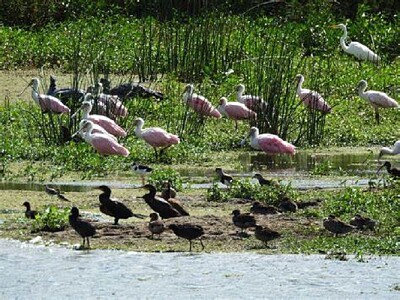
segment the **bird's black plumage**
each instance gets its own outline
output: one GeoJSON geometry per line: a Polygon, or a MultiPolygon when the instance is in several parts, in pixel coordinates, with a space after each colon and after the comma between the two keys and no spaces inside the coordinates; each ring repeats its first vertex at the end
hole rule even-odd
{"type": "Polygon", "coordinates": [[[148,225],[148,228],[152,235],[151,236],[152,240],[154,234],[158,234],[160,237],[160,234],[164,232],[165,228],[165,226],[162,220],[160,220],[158,214],[156,213],[152,213],[148,216],[150,216],[150,221],[148,225]]]}
{"type": "Polygon", "coordinates": [[[256,226],[255,231],[255,236],[257,239],[261,241],[267,246],[267,242],[278,238],[282,235],[280,233],[269,228],[268,227],[256,226]]]}
{"type": "Polygon", "coordinates": [[[400,169],[393,167],[392,169],[391,163],[389,161],[385,161],[383,165],[380,167],[378,171],[385,167],[388,173],[392,176],[396,178],[400,178],[400,169]]]}
{"type": "Polygon", "coordinates": [[[134,217],[143,219],[144,217],[143,215],[134,213],[124,204],[118,201],[111,199],[111,190],[108,186],[102,185],[97,188],[104,192],[99,195],[100,207],[101,212],[114,218],[114,225],[118,225],[119,219],[127,219],[131,217],[134,217]]]}
{"type": "Polygon", "coordinates": [[[258,201],[255,201],[250,209],[250,212],[254,214],[276,214],[278,213],[278,209],[276,207],[269,205],[267,206],[262,204],[258,201]]]}
{"type": "Polygon", "coordinates": [[[95,227],[88,222],[84,221],[79,218],[79,211],[77,207],[72,207],[71,210],[69,217],[69,223],[74,230],[83,238],[83,245],[81,246],[85,247],[85,241],[86,239],[87,243],[88,248],[90,248],[89,237],[95,235],[96,231],[95,227]]]}
{"type": "Polygon", "coordinates": [[[70,200],[66,198],[58,188],[53,188],[46,185],[45,187],[45,191],[48,195],[55,196],[61,200],[65,201],[70,202],[70,200]]]}
{"type": "Polygon", "coordinates": [[[359,214],[357,214],[350,220],[349,224],[359,229],[367,229],[374,230],[375,224],[376,226],[376,221],[375,221],[368,217],[364,217],[359,214]]]}
{"type": "Polygon", "coordinates": [[[323,225],[325,229],[335,234],[335,236],[338,236],[338,234],[344,234],[352,231],[354,228],[353,226],[349,225],[338,219],[333,215],[329,215],[323,222],[323,225]]]}
{"type": "Polygon", "coordinates": [[[220,168],[219,167],[215,169],[215,170],[218,176],[220,182],[225,185],[229,186],[231,185],[233,181],[233,177],[230,175],[226,173],[220,168]]]}
{"type": "Polygon", "coordinates": [[[256,221],[253,215],[246,213],[240,213],[240,210],[237,209],[232,211],[232,216],[233,214],[232,220],[234,225],[240,228],[241,228],[242,232],[246,229],[251,227],[255,227],[256,225],[256,221]]]}
{"type": "Polygon", "coordinates": [[[153,185],[149,184],[147,184],[142,187],[148,190],[150,192],[143,196],[143,198],[148,205],[149,205],[151,209],[158,213],[162,219],[164,219],[176,217],[180,217],[181,215],[169,202],[162,198],[156,196],[156,189],[153,185]]]}
{"type": "MultiPolygon", "coordinates": [[[[187,223],[183,224],[170,224],[169,227],[174,233],[176,235],[179,237],[189,240],[190,245],[189,247],[189,251],[191,251],[192,247],[192,240],[195,239],[200,238],[203,234],[204,236],[204,230],[200,225],[196,225],[187,223]]],[[[199,239],[202,246],[202,249],[204,249],[204,244],[203,244],[201,239],[199,239]]]]}
{"type": "Polygon", "coordinates": [[[23,204],[23,206],[27,207],[26,208],[25,215],[25,217],[31,219],[35,219],[35,218],[38,213],[37,211],[33,210],[31,210],[31,206],[29,202],[27,201],[26,200],[23,204]]]}
{"type": "Polygon", "coordinates": [[[155,98],[161,100],[163,99],[163,93],[153,90],[142,85],[138,83],[123,83],[115,87],[111,88],[110,87],[111,84],[109,79],[102,78],[100,81],[103,85],[105,93],[113,95],[117,95],[120,99],[126,99],[135,97],[148,98],[154,97],[155,98]]]}
{"type": "Polygon", "coordinates": [[[79,100],[84,98],[85,94],[83,90],[71,88],[57,88],[57,80],[55,76],[51,75],[50,78],[50,83],[49,88],[47,92],[47,95],[53,96],[57,98],[63,102],[65,104],[70,101],[75,102],[79,100]]]}

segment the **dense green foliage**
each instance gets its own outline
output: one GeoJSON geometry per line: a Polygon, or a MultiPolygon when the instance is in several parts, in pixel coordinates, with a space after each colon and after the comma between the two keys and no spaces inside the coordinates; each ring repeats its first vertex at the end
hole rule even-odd
{"type": "Polygon", "coordinates": [[[64,230],[68,223],[68,219],[70,208],[59,208],[55,206],[47,206],[44,211],[37,215],[32,225],[33,231],[48,231],[52,232],[64,230]]]}

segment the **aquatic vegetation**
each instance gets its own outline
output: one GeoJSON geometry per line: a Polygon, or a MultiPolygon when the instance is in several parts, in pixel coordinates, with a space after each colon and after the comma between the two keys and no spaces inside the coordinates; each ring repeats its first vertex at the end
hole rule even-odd
{"type": "Polygon", "coordinates": [[[32,224],[32,232],[44,231],[48,231],[52,232],[64,230],[68,223],[69,208],[59,208],[55,206],[51,205],[44,209],[44,211],[39,213],[35,218],[32,224]]]}
{"type": "Polygon", "coordinates": [[[155,186],[157,190],[161,190],[164,186],[165,182],[168,181],[170,182],[172,188],[176,189],[178,191],[182,190],[183,186],[183,182],[182,178],[178,172],[172,168],[168,167],[169,168],[162,168],[153,170],[150,175],[148,180],[150,184],[154,185],[155,186]]]}

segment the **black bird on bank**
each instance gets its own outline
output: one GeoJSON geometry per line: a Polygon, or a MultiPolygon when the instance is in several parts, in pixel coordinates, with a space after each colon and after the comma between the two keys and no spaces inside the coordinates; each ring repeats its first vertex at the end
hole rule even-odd
{"type": "Polygon", "coordinates": [[[376,221],[375,221],[368,217],[364,217],[359,214],[356,214],[353,219],[351,219],[349,223],[353,226],[357,228],[358,229],[362,229],[360,230],[367,229],[374,230],[375,224],[376,226],[376,221]]]}
{"type": "Polygon", "coordinates": [[[65,104],[70,100],[74,102],[78,101],[79,99],[83,99],[85,95],[85,93],[83,90],[71,88],[57,88],[57,79],[54,75],[50,75],[50,83],[48,91],[47,90],[47,95],[53,96],[58,98],[59,99],[65,104]]]}
{"type": "Polygon", "coordinates": [[[33,210],[31,210],[31,207],[29,202],[25,201],[22,205],[26,207],[25,216],[25,217],[31,219],[35,219],[35,218],[38,213],[37,211],[33,210]]]}
{"type": "Polygon", "coordinates": [[[232,211],[232,216],[233,214],[232,220],[234,225],[240,228],[241,228],[241,232],[243,235],[244,230],[251,227],[256,227],[256,221],[253,215],[252,215],[248,213],[240,213],[240,210],[237,209],[232,211]]]}
{"type": "Polygon", "coordinates": [[[69,202],[71,201],[65,197],[60,190],[56,188],[52,188],[47,185],[45,187],[45,191],[48,195],[52,196],[56,196],[61,200],[69,202]]]}
{"type": "Polygon", "coordinates": [[[96,188],[104,192],[99,195],[100,207],[100,211],[105,214],[109,216],[114,217],[114,225],[118,225],[119,219],[127,219],[131,217],[134,217],[142,219],[146,217],[142,215],[134,213],[126,206],[122,203],[118,201],[110,199],[111,194],[111,190],[108,186],[103,185],[96,188]]]}
{"type": "Polygon", "coordinates": [[[177,210],[166,200],[160,197],[156,196],[156,189],[153,185],[149,184],[147,184],[141,187],[142,188],[147,189],[149,192],[142,197],[145,201],[150,207],[153,210],[159,214],[162,219],[174,218],[175,217],[180,217],[181,215],[178,210],[177,210]]]}
{"type": "Polygon", "coordinates": [[[297,203],[292,200],[289,198],[285,196],[281,201],[278,206],[278,209],[283,212],[296,212],[298,209],[297,203]]]}
{"type": "Polygon", "coordinates": [[[275,207],[270,205],[266,206],[262,204],[258,201],[255,201],[250,209],[250,212],[254,214],[265,214],[263,215],[270,214],[276,214],[278,213],[278,209],[275,207]]]}
{"type": "Polygon", "coordinates": [[[393,167],[392,169],[391,163],[389,161],[385,161],[383,165],[378,169],[378,173],[382,168],[386,167],[387,172],[392,176],[396,178],[399,178],[400,176],[400,169],[393,167]]]}
{"type": "Polygon", "coordinates": [[[225,185],[229,187],[232,183],[233,181],[233,177],[230,175],[225,173],[222,169],[222,168],[217,167],[215,170],[218,176],[220,182],[225,185]]]}
{"type": "Polygon", "coordinates": [[[74,230],[83,238],[83,241],[82,248],[85,248],[85,239],[87,242],[87,246],[88,250],[90,248],[89,237],[93,236],[96,232],[95,227],[88,222],[84,221],[79,218],[79,211],[77,207],[72,207],[70,212],[69,219],[69,223],[74,230]]]}
{"type": "Polygon", "coordinates": [[[345,234],[354,230],[354,227],[338,219],[333,215],[329,215],[328,218],[324,219],[323,224],[324,228],[329,231],[335,234],[336,238],[339,234],[345,234]]]}
{"type": "Polygon", "coordinates": [[[159,100],[163,100],[163,93],[153,90],[142,85],[138,83],[123,83],[113,88],[109,88],[111,83],[109,79],[101,78],[100,81],[103,85],[105,94],[116,95],[122,99],[132,98],[138,96],[142,98],[149,98],[153,97],[159,100]]]}
{"type": "Polygon", "coordinates": [[[266,247],[268,247],[267,242],[278,238],[282,236],[281,235],[279,232],[272,230],[269,228],[268,227],[256,226],[255,231],[255,236],[256,238],[264,243],[266,247]]]}
{"type": "Polygon", "coordinates": [[[272,180],[265,179],[260,173],[255,173],[257,174],[254,174],[253,178],[256,178],[261,186],[276,186],[277,184],[272,180]]]}
{"type": "Polygon", "coordinates": [[[170,224],[169,227],[174,233],[176,235],[179,237],[189,240],[190,245],[189,248],[189,252],[191,252],[192,246],[192,240],[199,238],[202,247],[202,251],[204,249],[204,245],[200,237],[204,234],[204,229],[199,225],[195,225],[187,223],[185,224],[170,224]]]}
{"type": "Polygon", "coordinates": [[[161,197],[166,200],[168,201],[171,198],[176,198],[177,193],[175,189],[171,186],[171,182],[168,180],[164,182],[163,188],[161,192],[161,197]]]}
{"type": "Polygon", "coordinates": [[[159,236],[159,239],[162,232],[163,233],[165,229],[165,227],[163,221],[159,219],[159,217],[157,213],[152,213],[148,216],[150,216],[150,220],[148,226],[148,228],[152,235],[151,236],[152,240],[155,233],[156,234],[159,236]]]}

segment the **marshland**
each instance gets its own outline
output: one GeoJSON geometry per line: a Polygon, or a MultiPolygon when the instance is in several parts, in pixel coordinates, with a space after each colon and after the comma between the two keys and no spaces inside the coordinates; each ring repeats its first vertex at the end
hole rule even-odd
{"type": "MultiPolygon", "coordinates": [[[[91,249],[85,258],[112,250],[143,252],[187,252],[190,244],[167,228],[170,224],[190,223],[203,226],[204,251],[197,240],[193,240],[193,252],[217,253],[224,252],[235,255],[277,254],[290,262],[290,254],[322,254],[330,258],[346,259],[348,255],[362,261],[367,255],[387,255],[395,257],[394,264],[398,264],[400,225],[400,186],[398,180],[379,167],[387,160],[398,169],[400,155],[379,155],[382,147],[392,147],[400,138],[400,110],[395,108],[379,108],[379,118],[371,104],[360,96],[359,81],[366,80],[369,90],[382,91],[395,101],[400,101],[400,59],[399,10],[391,2],[293,1],[204,1],[197,3],[189,1],[139,1],[110,4],[94,0],[89,6],[83,1],[36,1],[17,5],[6,0],[0,16],[0,130],[0,236],[3,249],[21,246],[11,239],[78,250],[82,239],[68,222],[71,206],[79,207],[81,219],[95,226],[96,233],[90,240],[91,249]],[[57,78],[57,87],[88,92],[101,81],[105,90],[122,84],[139,85],[163,97],[137,92],[120,100],[129,114],[119,117],[111,116],[108,106],[106,111],[128,134],[116,140],[129,151],[129,156],[102,155],[82,138],[70,136],[79,131],[82,97],[73,96],[62,100],[70,110],[69,115],[46,112],[31,97],[32,87],[27,87],[33,78],[39,78],[38,94],[46,94],[50,87],[50,76],[57,78]],[[150,208],[143,199],[142,178],[131,170],[133,162],[148,165],[154,170],[145,176],[144,181],[156,186],[158,196],[166,180],[178,191],[176,197],[191,215],[163,220],[167,230],[153,240],[148,227],[150,208]],[[214,107],[219,107],[221,96],[236,102],[238,84],[244,84],[247,93],[263,98],[263,104],[253,109],[258,116],[236,122],[224,116],[219,119],[199,114],[185,103],[183,96],[187,84],[193,84],[195,93],[205,96],[214,107]],[[275,214],[254,214],[257,224],[279,232],[280,237],[265,243],[256,238],[254,227],[243,233],[232,221],[232,211],[236,209],[248,214],[254,202],[279,207],[284,198],[297,203],[297,211],[289,212],[281,209],[275,214]],[[145,218],[120,219],[119,225],[113,225],[113,218],[99,211],[99,185],[110,185],[114,198],[145,218]],[[248,136],[251,127],[257,127],[261,133],[273,134],[296,147],[296,154],[273,154],[254,149],[248,136]],[[159,127],[179,137],[180,142],[157,154],[135,131],[138,117],[145,121],[143,128],[159,127]],[[324,227],[324,221],[330,214],[348,224],[358,214],[374,219],[374,228],[352,228],[351,232],[337,236],[324,227]],[[348,37],[346,43],[357,41],[367,46],[380,56],[380,61],[362,61],[343,51],[339,43],[343,31],[335,25],[347,24],[348,37]],[[304,76],[303,87],[319,93],[331,107],[328,113],[305,106],[297,94],[299,73],[304,76]],[[230,187],[220,183],[215,168],[221,168],[235,179],[230,187]],[[60,189],[70,202],[46,194],[45,185],[60,189]],[[33,219],[25,218],[24,200],[40,213],[33,219]],[[257,172],[273,182],[268,186],[261,186],[253,176],[257,172]]],[[[99,112],[99,93],[93,92],[93,113],[99,112]]],[[[184,264],[196,256],[183,257],[184,264]]],[[[58,254],[65,258],[65,248],[58,254]]]]}

